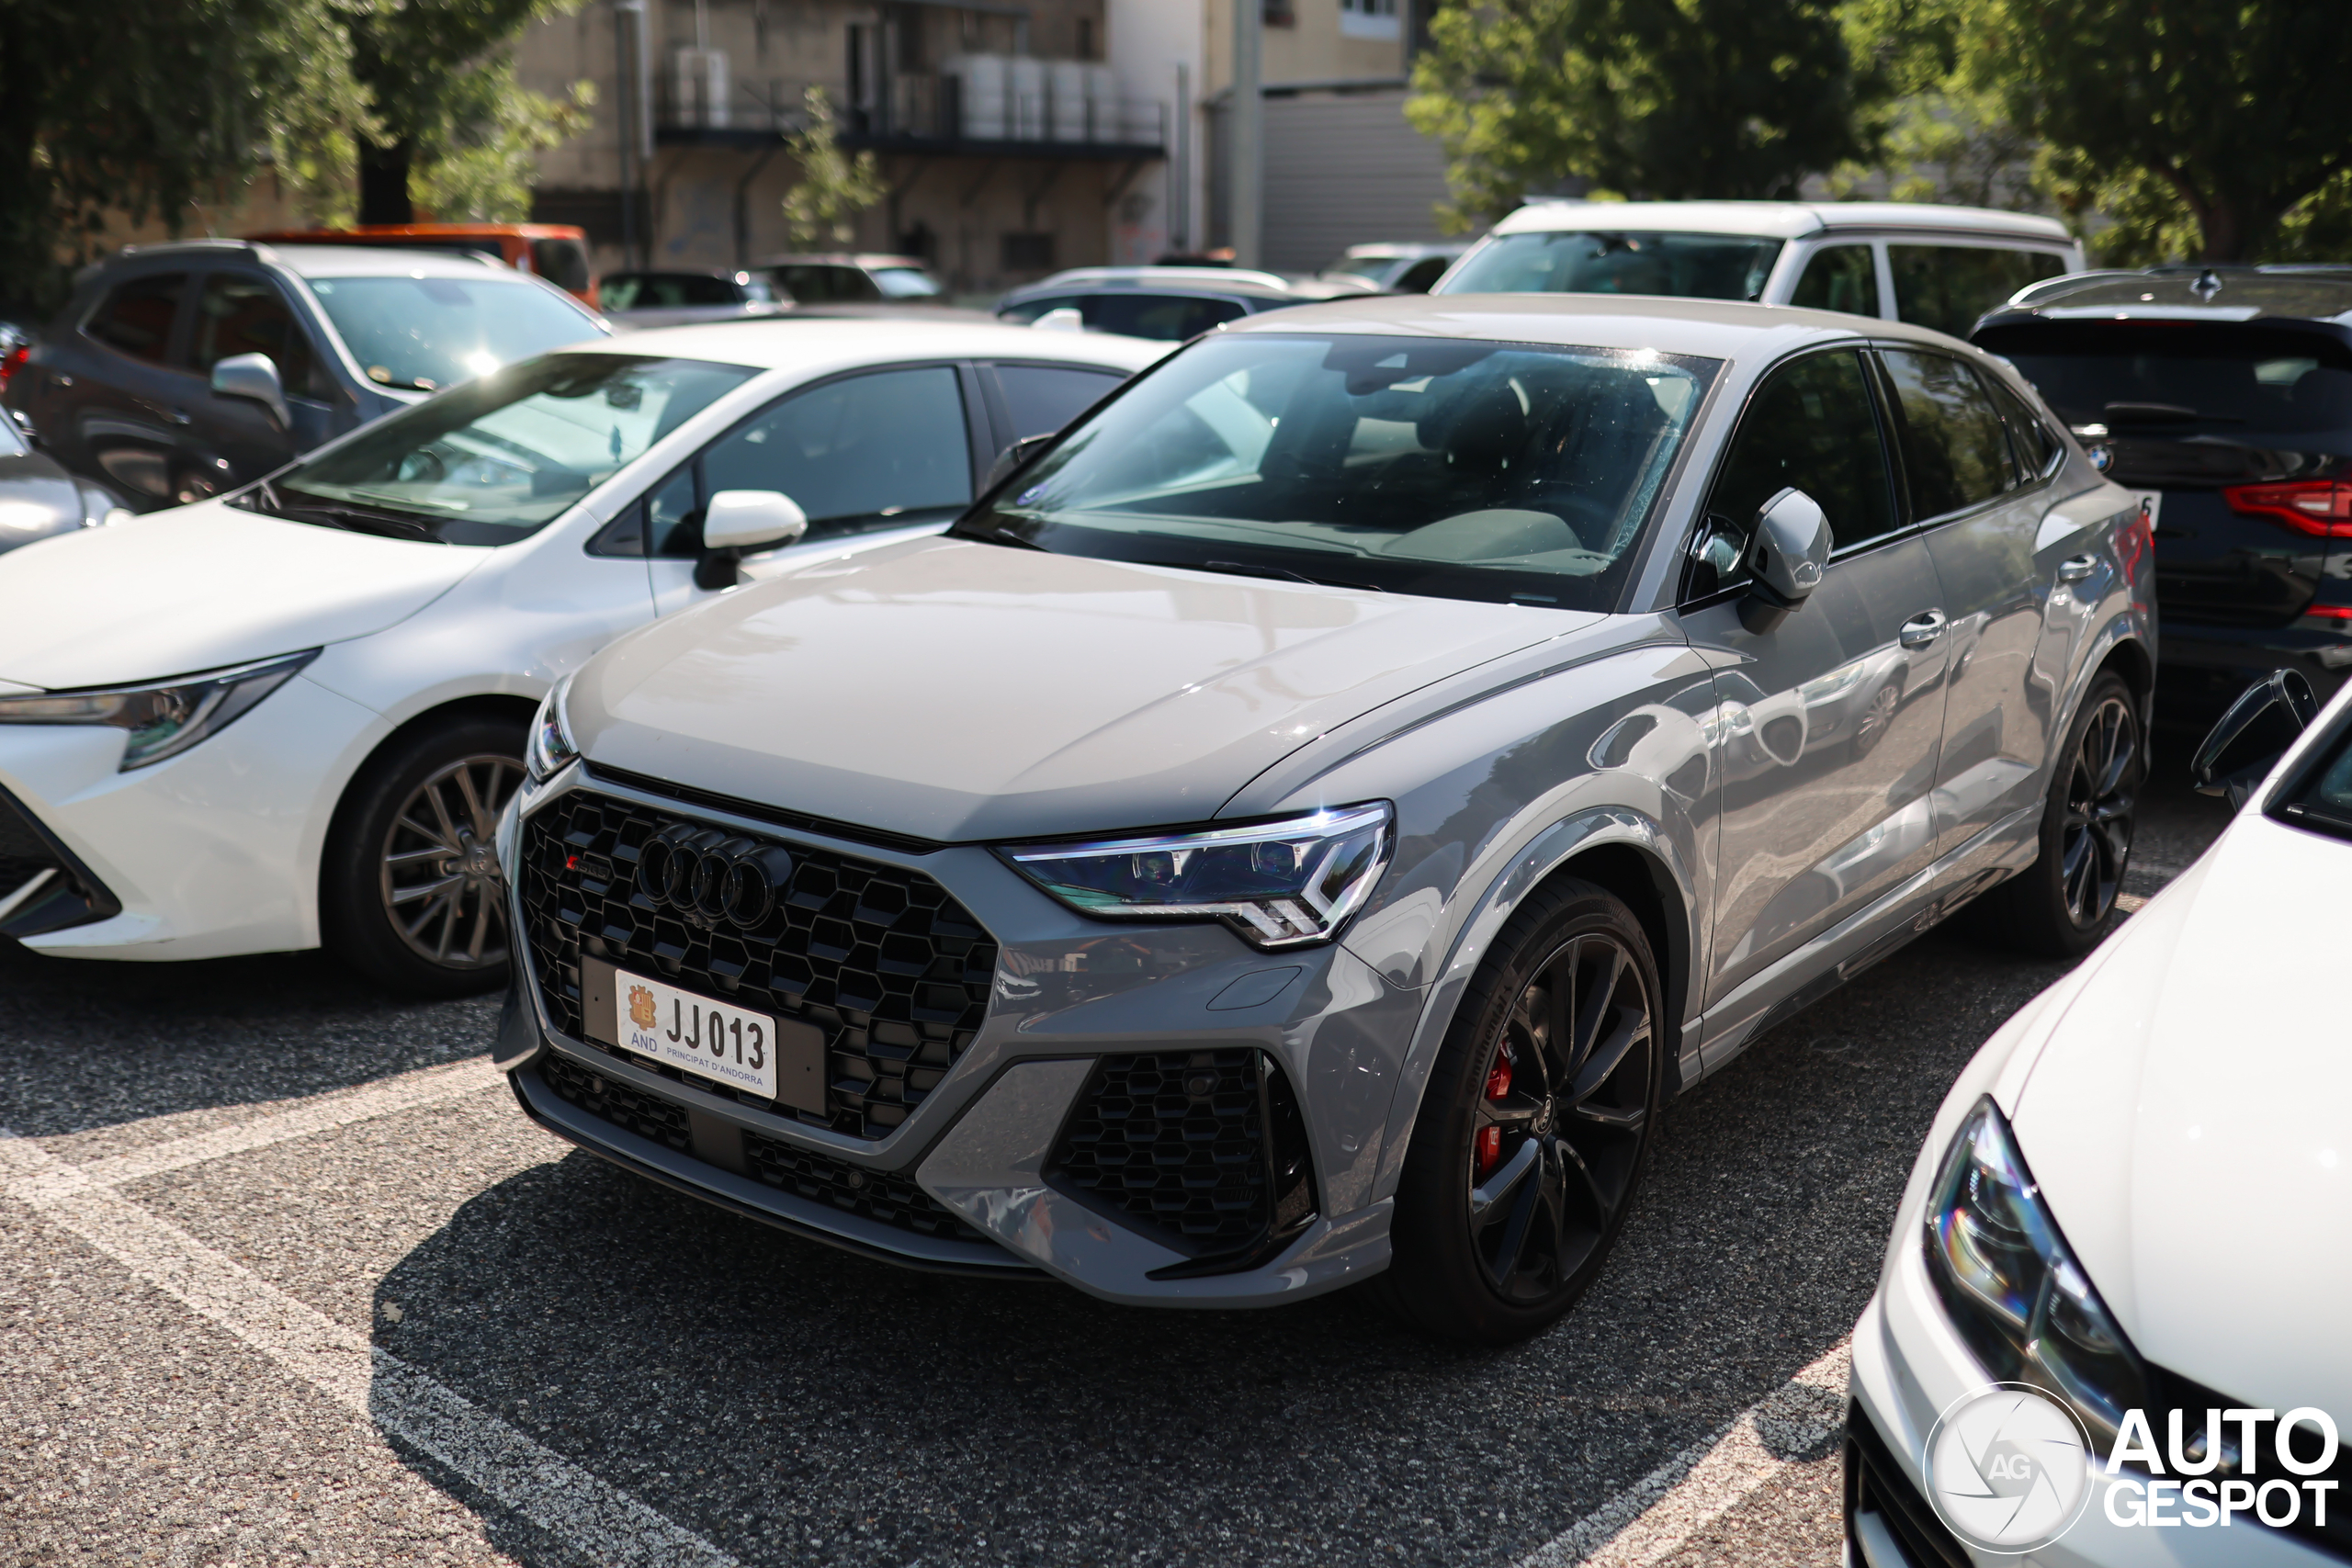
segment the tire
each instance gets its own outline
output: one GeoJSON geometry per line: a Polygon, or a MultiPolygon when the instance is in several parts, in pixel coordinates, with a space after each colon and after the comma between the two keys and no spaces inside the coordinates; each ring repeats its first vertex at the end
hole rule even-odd
{"type": "Polygon", "coordinates": [[[1658,975],[1648,940],[1632,911],[1611,893],[1586,882],[1565,878],[1538,890],[1507,925],[1473,976],[1434,1065],[1404,1165],[1392,1227],[1394,1259],[1378,1286],[1388,1305],[1409,1323],[1438,1336],[1494,1345],[1510,1344],[1540,1331],[1570,1309],[1600,1271],[1633,1204],[1662,1102],[1664,1045],[1658,975]],[[1554,1010],[1565,976],[1569,1002],[1554,1010]]]}
{"type": "Polygon", "coordinates": [[[447,998],[503,987],[508,976],[508,939],[503,888],[491,844],[497,814],[521,782],[526,724],[520,719],[475,713],[397,739],[368,763],[346,792],[328,837],[320,884],[322,943],[335,955],[384,986],[407,995],[447,998]]]}
{"type": "Polygon", "coordinates": [[[2036,860],[2028,869],[1986,893],[1971,913],[1973,929],[2003,944],[2034,956],[2071,959],[2096,946],[2109,928],[2132,842],[2137,795],[2146,773],[2146,743],[2134,694],[2120,675],[2109,670],[2095,678],[2053,761],[2036,860]]]}

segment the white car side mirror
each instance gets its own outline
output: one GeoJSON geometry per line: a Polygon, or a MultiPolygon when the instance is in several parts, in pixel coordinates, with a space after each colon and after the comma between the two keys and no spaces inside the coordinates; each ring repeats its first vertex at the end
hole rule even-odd
{"type": "Polygon", "coordinates": [[[730,490],[716,492],[709,501],[703,523],[702,544],[707,551],[788,545],[804,536],[809,522],[801,508],[786,495],[774,491],[730,490]]]}
{"type": "Polygon", "coordinates": [[[1032,322],[1033,329],[1052,332],[1080,333],[1086,331],[1083,314],[1080,310],[1070,307],[1060,307],[1043,313],[1032,322]]]}

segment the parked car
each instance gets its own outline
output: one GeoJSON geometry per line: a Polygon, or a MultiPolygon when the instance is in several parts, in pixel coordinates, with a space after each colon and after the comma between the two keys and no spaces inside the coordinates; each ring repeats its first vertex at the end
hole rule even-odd
{"type": "Polygon", "coordinates": [[[1553,291],[1649,294],[1791,304],[1904,321],[1964,337],[1981,314],[2033,281],[2082,269],[2083,252],[2061,223],[2035,216],[1961,207],[1894,203],[1702,202],[1595,202],[1538,199],[1507,216],[1446,272],[1432,290],[1443,294],[1553,291]]]}
{"type": "Polygon", "coordinates": [[[946,291],[920,258],[901,255],[840,253],[775,255],[754,264],[752,270],[765,277],[779,297],[805,305],[829,304],[947,302],[946,291]]]}
{"type": "Polygon", "coordinates": [[[1880,1568],[2024,1560],[2066,1565],[2339,1563],[2352,1554],[2352,1453],[2338,1439],[2352,1413],[2352,1372],[2340,1305],[2352,1292],[2352,1194],[2343,1179],[2352,1064],[2342,1048],[2331,869],[2352,875],[2352,698],[2343,690],[2313,726],[2310,685],[2282,670],[2226,716],[2198,758],[2201,786],[2243,807],[2211,848],[2084,963],[2003,1022],[1961,1074],[1935,1119],[1903,1195],[1877,1290],[1855,1330],[1845,1491],[1851,1561],[1880,1568]],[[1960,1448],[2014,1456],[1991,1485],[1941,1438],[1988,1385],[2003,1384],[1960,1448]]]}
{"type": "Polygon", "coordinates": [[[633,329],[656,326],[673,326],[776,314],[792,307],[788,298],[781,301],[766,276],[747,271],[673,270],[608,273],[599,282],[599,297],[605,315],[617,327],[633,329]]]}
{"type": "Polygon", "coordinates": [[[865,321],[675,328],[531,357],[377,421],[233,495],[0,555],[0,934],[43,953],[93,958],[169,959],[327,946],[386,984],[423,995],[464,992],[503,979],[509,946],[490,847],[492,822],[519,777],[526,722],[550,682],[617,632],[713,597],[736,582],[864,545],[936,530],[966,505],[1000,447],[1087,407],[1160,351],[1129,340],[1058,338],[1018,329],[865,321]]]}
{"type": "Polygon", "coordinates": [[[1120,266],[1070,269],[1008,292],[999,303],[997,316],[1009,321],[1034,322],[1054,311],[1076,311],[1084,330],[1181,343],[1217,325],[1254,313],[1367,292],[1362,284],[1314,283],[1247,269],[1218,267],[1120,266]]]}
{"type": "Polygon", "coordinates": [[[2323,696],[2334,693],[2352,661],[2352,270],[2278,267],[2167,267],[2146,272],[2099,272],[2038,284],[1982,320],[1973,340],[2015,363],[2084,443],[2109,460],[2109,477],[2143,495],[2153,521],[2159,602],[2165,627],[2162,713],[2187,724],[2209,724],[2247,682],[2277,665],[2299,669],[2323,696]]]}
{"type": "Polygon", "coordinates": [[[754,587],[616,643],[548,697],[500,852],[526,948],[494,1053],[534,1119],[628,1168],[804,1235],[924,1267],[1054,1277],[1115,1302],[1236,1306],[1289,1302],[1377,1276],[1403,1311],[1434,1330],[1497,1342],[1539,1330],[1592,1281],[1630,1210],[1661,1106],[1780,1021],[1976,896],[1998,901],[2007,933],[2042,953],[2080,953],[2105,931],[2128,850],[2153,647],[2143,524],[2009,369],[1952,339],[1897,323],[1709,301],[1384,297],[1238,319],[1170,355],[1001,482],[947,531],[754,587]],[[1975,655],[1958,660],[1953,628],[1975,619],[1975,655]]]}
{"type": "Polygon", "coordinates": [[[587,232],[577,226],[537,223],[481,222],[356,226],[341,230],[285,231],[246,236],[252,240],[277,244],[345,244],[483,257],[544,279],[593,307],[598,304],[596,283],[589,261],[587,232]]]}
{"type": "Polygon", "coordinates": [[[245,484],[314,446],[451,385],[559,345],[605,335],[610,328],[558,288],[467,258],[344,247],[273,246],[241,241],[202,241],[130,247],[81,274],[70,300],[6,383],[6,406],[26,416],[40,446],[74,471],[104,479],[142,508],[183,504],[245,484]]]}
{"type": "Polygon", "coordinates": [[[1378,243],[1352,245],[1323,272],[1322,276],[1361,278],[1387,292],[1427,293],[1450,265],[1468,249],[1468,242],[1446,243],[1378,243]]]}
{"type": "MultiPolygon", "coordinates": [[[[118,497],[99,484],[73,476],[52,459],[33,450],[15,420],[0,416],[0,553],[42,538],[117,521],[130,515],[118,497]]],[[[6,387],[7,361],[0,358],[0,387],[6,387]]]]}

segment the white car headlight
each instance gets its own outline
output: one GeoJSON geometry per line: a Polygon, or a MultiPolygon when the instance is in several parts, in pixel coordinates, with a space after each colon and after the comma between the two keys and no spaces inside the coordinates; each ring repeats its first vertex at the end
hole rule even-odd
{"type": "Polygon", "coordinates": [[[1378,801],[1253,826],[1179,834],[1002,847],[999,852],[1016,870],[1063,903],[1089,916],[1108,919],[1220,919],[1254,945],[1268,950],[1328,941],[1364,901],[1387,862],[1393,844],[1391,807],[1378,801]]]}
{"type": "Polygon", "coordinates": [[[569,675],[559,681],[542,703],[532,723],[526,742],[525,760],[527,771],[535,783],[544,784],[580,755],[571,739],[562,716],[562,702],[571,682],[569,675]]]}
{"type": "Polygon", "coordinates": [[[129,731],[129,739],[119,770],[126,772],[156,762],[187,749],[232,723],[307,665],[322,650],[314,649],[266,660],[141,685],[54,691],[33,695],[0,697],[0,723],[40,725],[105,725],[129,731]]]}
{"type": "Polygon", "coordinates": [[[2019,1154],[2003,1115],[1989,1097],[1980,1100],[1963,1122],[1946,1156],[1928,1206],[1925,1241],[1928,1270],[1951,1322],[1996,1380],[2031,1382],[2064,1399],[2085,1418],[2102,1450],[2111,1446],[2124,1412],[2148,1404],[2148,1379],[2143,1364],[2068,1248],[2019,1154]]]}

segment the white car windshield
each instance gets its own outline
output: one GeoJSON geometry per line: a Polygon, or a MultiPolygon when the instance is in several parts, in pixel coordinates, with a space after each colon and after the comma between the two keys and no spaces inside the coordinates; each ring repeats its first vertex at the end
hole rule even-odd
{"type": "Polygon", "coordinates": [[[955,529],[958,535],[1077,554],[1441,596],[1593,609],[1612,605],[1642,527],[1719,361],[1645,352],[1382,336],[1250,334],[1206,339],[1139,378],[955,529]]]}
{"type": "Polygon", "coordinates": [[[1781,250],[1782,241],[1743,236],[1668,231],[1562,231],[1521,232],[1496,237],[1466,258],[1435,292],[1448,295],[1502,292],[1583,292],[1757,300],[1781,250]]]}
{"type": "Polygon", "coordinates": [[[939,284],[924,270],[908,267],[883,267],[875,269],[871,274],[874,283],[884,298],[889,299],[930,299],[939,296],[943,291],[939,284]]]}
{"type": "Polygon", "coordinates": [[[363,373],[379,385],[427,391],[454,386],[535,355],[604,334],[596,320],[564,295],[519,277],[496,276],[486,271],[481,278],[437,276],[323,277],[306,280],[363,373]]]}
{"type": "Polygon", "coordinates": [[[523,537],[553,519],[685,421],[759,372],[744,367],[605,353],[549,355],[492,375],[381,420],[349,441],[303,460],[236,500],[241,506],[301,521],[470,545],[497,545],[523,537]]]}

